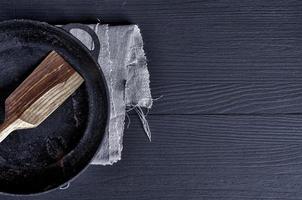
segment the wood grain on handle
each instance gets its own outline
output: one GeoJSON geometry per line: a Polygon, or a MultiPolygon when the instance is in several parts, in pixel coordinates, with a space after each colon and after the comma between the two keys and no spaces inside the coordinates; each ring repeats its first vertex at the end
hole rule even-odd
{"type": "Polygon", "coordinates": [[[5,122],[0,127],[0,142],[4,140],[12,131],[19,129],[33,128],[37,126],[41,123],[66,100],[84,81],[82,77],[58,54],[53,50],[30,75],[5,101],[5,122]]]}

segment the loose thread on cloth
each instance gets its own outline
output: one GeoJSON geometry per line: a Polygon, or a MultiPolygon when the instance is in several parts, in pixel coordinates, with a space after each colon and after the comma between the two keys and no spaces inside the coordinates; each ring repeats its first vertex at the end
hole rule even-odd
{"type": "Polygon", "coordinates": [[[136,106],[134,109],[138,115],[140,119],[145,132],[148,137],[150,142],[151,142],[151,133],[149,125],[144,113],[141,107],[140,106],[136,106]]]}
{"type": "MultiPolygon", "coordinates": [[[[130,116],[129,118],[128,112],[132,111],[133,110],[137,113],[139,117],[143,127],[144,131],[146,134],[150,142],[152,141],[151,132],[149,124],[147,119],[145,118],[148,116],[150,109],[151,108],[146,108],[146,114],[143,110],[141,106],[137,105],[131,105],[127,107],[126,112],[126,116],[128,120],[127,128],[129,128],[131,121],[130,116]]],[[[163,96],[162,94],[160,97],[153,99],[151,99],[152,101],[153,102],[158,100],[162,98],[163,96]]]]}
{"type": "Polygon", "coordinates": [[[146,116],[147,116],[149,112],[149,108],[147,108],[147,113],[145,114],[142,108],[140,107],[142,106],[136,105],[131,105],[130,107],[129,105],[129,109],[128,107],[126,111],[126,116],[128,120],[127,128],[129,128],[130,124],[131,121],[129,116],[128,113],[129,112],[133,110],[137,113],[139,117],[143,127],[144,131],[146,134],[150,142],[151,142],[151,133],[148,121],[147,122],[146,116]]]}

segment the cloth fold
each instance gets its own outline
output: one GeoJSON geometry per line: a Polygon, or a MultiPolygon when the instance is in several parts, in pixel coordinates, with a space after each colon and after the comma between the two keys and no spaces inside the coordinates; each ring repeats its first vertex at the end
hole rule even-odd
{"type": "MultiPolygon", "coordinates": [[[[138,114],[142,122],[144,129],[150,140],[151,140],[151,133],[147,122],[141,108],[146,108],[150,109],[152,106],[152,98],[149,83],[149,75],[145,53],[143,47],[143,40],[138,25],[111,26],[104,24],[93,24],[88,26],[97,34],[100,44],[100,51],[98,59],[98,62],[105,76],[109,91],[111,107],[110,112],[110,120],[99,150],[91,164],[102,165],[109,165],[114,163],[121,159],[121,154],[123,147],[123,139],[124,125],[127,109],[134,109],[138,114]]],[[[91,50],[95,47],[92,38],[84,30],[77,28],[70,30],[70,33],[80,40],[87,48],[91,50]]]]}

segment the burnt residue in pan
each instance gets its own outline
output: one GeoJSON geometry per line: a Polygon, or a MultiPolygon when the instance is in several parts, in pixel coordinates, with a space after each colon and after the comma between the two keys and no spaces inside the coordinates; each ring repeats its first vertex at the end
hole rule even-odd
{"type": "MultiPolygon", "coordinates": [[[[72,150],[80,140],[85,129],[88,113],[88,109],[87,94],[85,84],[84,84],[47,119],[40,125],[34,129],[21,130],[15,131],[0,144],[0,170],[3,164],[7,167],[19,169],[21,168],[34,167],[38,168],[47,166],[58,161],[72,150]]],[[[19,48],[12,48],[6,51],[0,51],[0,71],[6,73],[0,73],[0,118],[2,122],[4,119],[4,104],[5,100],[22,81],[26,78],[45,56],[45,50],[41,48],[41,52],[36,50],[34,51],[29,47],[21,47],[19,48]],[[10,57],[15,57],[20,56],[29,57],[28,62],[24,63],[16,61],[11,61],[10,57]]]]}

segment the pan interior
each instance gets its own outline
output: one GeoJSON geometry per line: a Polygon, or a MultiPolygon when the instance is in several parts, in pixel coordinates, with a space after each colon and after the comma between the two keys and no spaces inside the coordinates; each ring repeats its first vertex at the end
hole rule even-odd
{"type": "MultiPolygon", "coordinates": [[[[43,192],[59,186],[80,172],[87,165],[95,153],[100,142],[101,136],[92,137],[86,134],[89,124],[89,109],[92,104],[89,89],[90,80],[86,82],[88,76],[81,65],[86,64],[87,69],[95,67],[88,57],[81,58],[81,47],[75,41],[69,42],[65,34],[50,28],[53,26],[33,22],[20,22],[0,23],[0,61],[0,119],[3,123],[5,116],[5,99],[10,95],[47,55],[50,51],[55,50],[65,58],[80,74],[84,75],[85,83],[37,128],[32,129],[13,131],[0,145],[0,192],[18,194],[29,194],[43,192]]],[[[99,122],[103,125],[106,117],[101,117],[99,122]]],[[[103,98],[101,108],[106,106],[103,98]]],[[[98,130],[100,132],[104,131],[104,125],[98,130]]]]}

